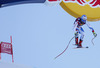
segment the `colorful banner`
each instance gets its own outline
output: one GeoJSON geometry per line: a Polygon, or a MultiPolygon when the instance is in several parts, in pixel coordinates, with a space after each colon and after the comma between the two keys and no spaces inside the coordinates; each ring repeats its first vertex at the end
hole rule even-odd
{"type": "Polygon", "coordinates": [[[71,15],[77,18],[77,17],[81,17],[82,15],[86,15],[87,16],[87,20],[90,21],[99,21],[100,19],[100,0],[63,0],[60,4],[63,9],[71,15]]]}

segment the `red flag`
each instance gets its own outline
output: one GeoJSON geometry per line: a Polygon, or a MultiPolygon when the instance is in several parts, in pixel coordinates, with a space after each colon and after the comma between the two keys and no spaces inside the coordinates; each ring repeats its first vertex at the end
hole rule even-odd
{"type": "Polygon", "coordinates": [[[4,53],[11,54],[12,56],[13,53],[12,48],[12,44],[10,43],[5,42],[1,42],[1,47],[0,45],[1,49],[0,51],[2,51],[0,53],[4,53]]]}
{"type": "Polygon", "coordinates": [[[14,62],[13,56],[13,52],[12,43],[12,36],[10,36],[11,43],[5,42],[1,42],[0,45],[0,60],[1,58],[1,53],[6,53],[12,55],[12,62],[14,62]]]}
{"type": "Polygon", "coordinates": [[[0,54],[1,52],[1,42],[0,44],[0,54]]]}
{"type": "Polygon", "coordinates": [[[0,61],[1,59],[1,42],[0,44],[0,61]]]}

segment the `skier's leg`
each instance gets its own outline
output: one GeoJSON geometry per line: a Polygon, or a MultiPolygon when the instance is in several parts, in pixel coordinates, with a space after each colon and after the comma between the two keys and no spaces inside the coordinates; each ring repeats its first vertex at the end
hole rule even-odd
{"type": "Polygon", "coordinates": [[[78,41],[79,33],[79,29],[77,27],[75,34],[75,45],[78,45],[78,41]]]}
{"type": "Polygon", "coordinates": [[[84,36],[84,31],[82,27],[80,28],[80,32],[79,32],[81,35],[79,43],[79,47],[82,47],[82,44],[84,36]]]}

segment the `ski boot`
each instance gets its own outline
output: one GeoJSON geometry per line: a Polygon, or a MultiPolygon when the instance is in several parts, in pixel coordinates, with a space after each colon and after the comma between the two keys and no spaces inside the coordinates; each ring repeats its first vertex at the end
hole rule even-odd
{"type": "Polygon", "coordinates": [[[84,41],[80,39],[80,41],[77,47],[78,48],[82,48],[82,42],[84,41]]]}

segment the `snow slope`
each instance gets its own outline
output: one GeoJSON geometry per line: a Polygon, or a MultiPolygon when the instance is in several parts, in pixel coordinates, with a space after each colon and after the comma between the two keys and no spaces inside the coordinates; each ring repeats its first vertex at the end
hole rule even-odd
{"type": "Polygon", "coordinates": [[[31,67],[30,67],[18,64],[5,62],[1,61],[0,62],[0,68],[33,68],[31,67]]]}

